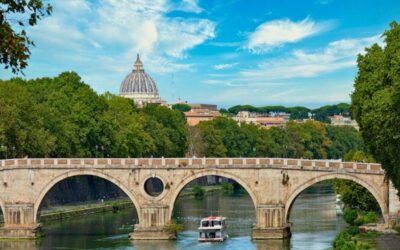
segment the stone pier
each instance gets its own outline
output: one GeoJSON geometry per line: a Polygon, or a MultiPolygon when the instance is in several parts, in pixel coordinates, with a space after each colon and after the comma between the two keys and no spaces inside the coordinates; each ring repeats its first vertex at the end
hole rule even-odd
{"type": "Polygon", "coordinates": [[[4,204],[4,227],[0,228],[0,238],[17,239],[19,238],[30,239],[36,238],[38,236],[39,224],[34,222],[34,208],[33,204],[4,204]]]}
{"type": "Polygon", "coordinates": [[[129,235],[129,238],[133,240],[165,240],[176,239],[176,235],[172,232],[170,232],[166,229],[166,225],[170,222],[169,215],[169,207],[161,204],[153,204],[151,205],[146,205],[140,209],[142,220],[139,224],[136,224],[134,228],[134,232],[129,235]]]}
{"type": "Polygon", "coordinates": [[[290,232],[290,226],[286,223],[285,216],[285,212],[284,205],[278,204],[274,205],[259,205],[256,209],[257,224],[253,226],[252,233],[252,240],[271,239],[281,239],[290,237],[291,233],[290,232]]]}

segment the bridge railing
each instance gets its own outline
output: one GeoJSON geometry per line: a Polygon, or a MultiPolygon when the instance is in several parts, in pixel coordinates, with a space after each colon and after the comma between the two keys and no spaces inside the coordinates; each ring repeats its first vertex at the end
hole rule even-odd
{"type": "Polygon", "coordinates": [[[250,167],[268,167],[318,170],[331,169],[339,169],[363,171],[383,172],[380,164],[376,163],[344,162],[336,160],[313,160],[301,159],[279,158],[45,158],[41,159],[35,158],[26,158],[22,159],[14,159],[0,160],[0,168],[4,168],[27,167],[31,168],[40,167],[64,167],[69,166],[92,167],[125,167],[129,168],[136,167],[151,167],[155,168],[174,167],[250,167]]]}

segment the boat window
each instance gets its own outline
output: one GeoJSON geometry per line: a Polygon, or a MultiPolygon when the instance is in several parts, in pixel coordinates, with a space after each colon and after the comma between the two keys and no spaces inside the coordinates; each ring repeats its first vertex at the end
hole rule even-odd
{"type": "Polygon", "coordinates": [[[207,221],[203,221],[202,224],[203,227],[208,227],[209,226],[209,222],[207,221]]]}

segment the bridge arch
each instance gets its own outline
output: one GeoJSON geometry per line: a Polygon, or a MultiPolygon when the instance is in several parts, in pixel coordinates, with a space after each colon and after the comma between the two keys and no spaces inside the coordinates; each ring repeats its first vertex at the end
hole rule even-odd
{"type": "Polygon", "coordinates": [[[246,191],[249,195],[250,196],[254,206],[255,211],[256,210],[258,203],[257,195],[254,193],[248,183],[238,176],[229,172],[221,170],[217,170],[213,169],[215,170],[204,170],[197,172],[181,181],[175,189],[174,189],[170,199],[169,206],[170,210],[169,211],[169,218],[172,218],[173,211],[175,203],[180,193],[186,185],[190,183],[192,181],[202,177],[209,176],[219,176],[231,179],[235,181],[241,185],[246,191]]]}
{"type": "Polygon", "coordinates": [[[321,176],[315,177],[306,181],[302,184],[296,187],[287,200],[285,206],[285,215],[286,221],[289,221],[290,213],[292,207],[297,197],[304,191],[308,188],[317,183],[328,180],[339,179],[349,180],[354,182],[362,186],[368,190],[376,200],[381,210],[382,216],[386,223],[389,221],[387,215],[388,209],[386,201],[385,203],[385,198],[380,195],[378,190],[375,187],[364,180],[354,175],[350,174],[329,173],[321,176]]]}
{"type": "Polygon", "coordinates": [[[49,191],[58,183],[70,177],[79,176],[94,176],[99,177],[111,182],[123,191],[129,198],[132,202],[137,212],[139,222],[142,221],[141,218],[140,207],[138,202],[132,192],[124,185],[117,179],[109,175],[105,174],[100,171],[96,170],[72,170],[59,175],[46,184],[35,201],[34,204],[34,219],[37,224],[37,217],[40,206],[44,198],[49,191]]]}

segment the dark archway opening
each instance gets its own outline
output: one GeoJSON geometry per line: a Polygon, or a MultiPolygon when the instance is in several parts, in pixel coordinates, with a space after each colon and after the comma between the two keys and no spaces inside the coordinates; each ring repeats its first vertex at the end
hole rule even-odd
{"type": "Polygon", "coordinates": [[[331,248],[335,237],[349,226],[344,218],[344,213],[348,213],[348,209],[360,211],[360,220],[363,215],[371,211],[377,216],[377,222],[382,221],[382,214],[376,200],[368,190],[355,182],[348,180],[331,179],[319,182],[309,187],[300,193],[291,204],[288,211],[288,220],[291,225],[291,230],[292,234],[291,243],[297,247],[326,249],[331,248]],[[369,211],[362,212],[364,209],[369,211]]]}
{"type": "Polygon", "coordinates": [[[0,227],[3,227],[4,223],[4,220],[3,209],[0,205],[0,227]]]}
{"type": "Polygon", "coordinates": [[[138,217],[136,209],[130,198],[115,184],[105,179],[96,176],[86,175],[69,177],[63,180],[54,185],[44,197],[37,212],[37,221],[41,223],[43,231],[46,236],[40,244],[45,249],[53,249],[58,247],[69,248],[103,248],[109,244],[114,245],[116,240],[123,240],[128,241],[128,234],[133,231],[134,225],[138,223],[138,217]]]}
{"type": "Polygon", "coordinates": [[[255,213],[255,207],[251,197],[248,193],[239,183],[234,180],[220,176],[205,176],[196,179],[188,183],[180,192],[175,202],[173,210],[173,219],[182,224],[183,224],[184,231],[178,236],[187,239],[197,241],[199,224],[202,218],[212,216],[221,216],[226,217],[227,231],[230,238],[245,237],[250,238],[252,225],[256,222],[255,213]]]}

